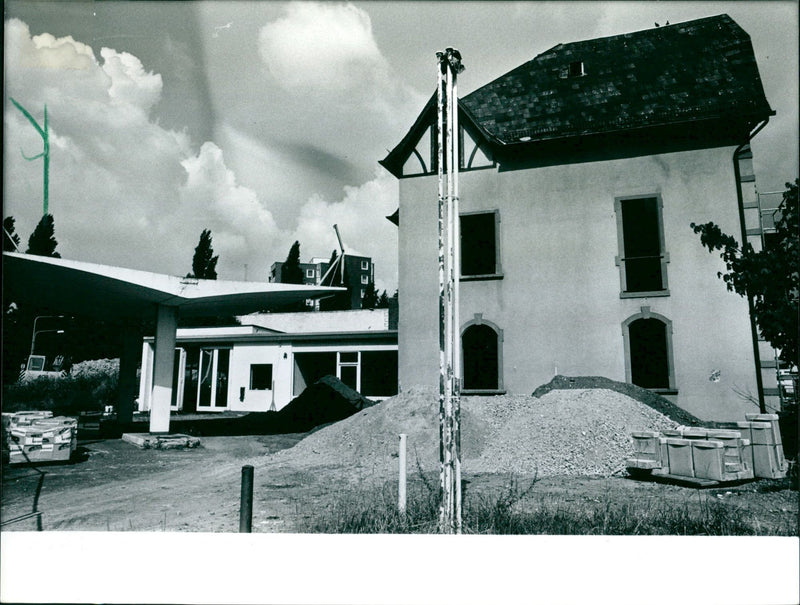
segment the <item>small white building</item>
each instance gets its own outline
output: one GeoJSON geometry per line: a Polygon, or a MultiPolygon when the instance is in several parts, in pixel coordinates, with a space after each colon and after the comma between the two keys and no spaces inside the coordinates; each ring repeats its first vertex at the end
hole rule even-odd
{"type": "MultiPolygon", "coordinates": [[[[377,400],[397,394],[397,331],[389,328],[389,309],[307,313],[272,313],[247,315],[239,318],[243,325],[225,327],[181,328],[177,330],[171,410],[184,412],[257,411],[279,410],[322,376],[332,374],[368,398],[377,400]]],[[[153,374],[154,338],[146,337],[143,344],[138,410],[149,411],[153,374]]]]}

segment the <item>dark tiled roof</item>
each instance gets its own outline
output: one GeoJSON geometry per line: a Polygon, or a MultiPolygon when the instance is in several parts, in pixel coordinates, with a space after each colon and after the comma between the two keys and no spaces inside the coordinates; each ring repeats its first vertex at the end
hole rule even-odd
{"type": "Polygon", "coordinates": [[[558,45],[461,99],[462,106],[491,137],[505,144],[529,140],[533,141],[717,118],[757,121],[773,114],[765,97],[749,36],[727,14],[679,24],[610,37],[558,45]],[[579,71],[581,61],[585,75],[570,75],[570,66],[579,71]]]}

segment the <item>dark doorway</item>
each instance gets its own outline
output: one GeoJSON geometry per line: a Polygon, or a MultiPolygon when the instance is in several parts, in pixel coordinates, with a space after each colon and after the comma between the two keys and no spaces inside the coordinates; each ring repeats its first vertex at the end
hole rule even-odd
{"type": "Polygon", "coordinates": [[[666,329],[665,323],[655,318],[637,319],[629,325],[629,333],[631,378],[633,384],[645,388],[657,388],[666,389],[670,388],[669,379],[669,360],[666,329]]]}
{"type": "Polygon", "coordinates": [[[462,387],[466,390],[495,390],[499,388],[498,335],[490,326],[482,324],[469,326],[464,332],[462,338],[463,364],[464,375],[462,387]]]}

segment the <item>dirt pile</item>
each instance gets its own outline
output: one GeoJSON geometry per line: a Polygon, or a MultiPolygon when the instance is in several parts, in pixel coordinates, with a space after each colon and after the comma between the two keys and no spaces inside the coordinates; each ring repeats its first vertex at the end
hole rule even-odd
{"type": "Polygon", "coordinates": [[[674,404],[664,397],[652,391],[629,383],[619,382],[600,376],[589,376],[569,377],[557,374],[549,383],[542,385],[531,394],[538,398],[553,390],[576,389],[606,389],[627,395],[645,404],[684,426],[699,426],[704,423],[693,415],[674,404]]]}
{"type": "MultiPolygon", "coordinates": [[[[675,427],[678,423],[631,397],[608,389],[552,390],[539,398],[522,395],[482,397],[463,397],[462,402],[462,469],[465,474],[481,472],[511,472],[543,476],[558,475],[609,475],[621,469],[632,451],[630,432],[640,430],[661,430],[675,427]]],[[[354,478],[373,477],[391,477],[396,475],[398,434],[408,434],[408,455],[410,471],[414,471],[417,465],[425,471],[438,470],[438,393],[434,390],[415,389],[403,393],[311,434],[292,448],[272,455],[271,460],[307,467],[340,465],[352,469],[354,478]]]]}
{"type": "Polygon", "coordinates": [[[320,425],[341,420],[359,411],[375,404],[333,376],[326,375],[307,388],[297,397],[279,411],[276,417],[278,424],[283,430],[294,432],[304,432],[320,425]]]}

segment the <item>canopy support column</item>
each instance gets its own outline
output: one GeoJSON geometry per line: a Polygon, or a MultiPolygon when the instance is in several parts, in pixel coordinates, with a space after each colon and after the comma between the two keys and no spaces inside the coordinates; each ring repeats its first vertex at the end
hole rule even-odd
{"type": "Polygon", "coordinates": [[[133,418],[134,401],[137,395],[139,384],[136,376],[138,364],[141,357],[141,347],[143,332],[140,322],[132,321],[125,323],[122,328],[122,349],[120,359],[119,382],[119,392],[117,404],[117,413],[118,423],[127,424],[132,422],[133,418]]]}
{"type": "Polygon", "coordinates": [[[170,411],[172,396],[174,353],[176,341],[177,322],[178,312],[177,307],[158,305],[156,328],[153,379],[150,414],[150,433],[169,433],[170,411]]]}

